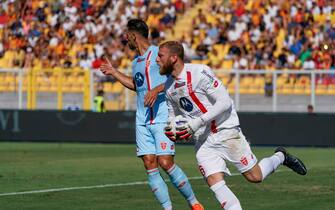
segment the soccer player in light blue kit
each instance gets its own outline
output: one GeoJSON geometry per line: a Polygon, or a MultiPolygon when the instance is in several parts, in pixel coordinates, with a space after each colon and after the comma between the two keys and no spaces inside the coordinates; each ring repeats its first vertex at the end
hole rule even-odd
{"type": "Polygon", "coordinates": [[[167,78],[159,74],[159,67],[156,62],[159,48],[149,44],[148,37],[149,29],[145,22],[139,19],[130,19],[127,25],[127,43],[130,49],[135,51],[137,55],[132,64],[132,77],[124,74],[114,68],[106,57],[106,63],[99,67],[104,74],[112,76],[129,89],[136,91],[137,95],[136,132],[137,156],[142,158],[148,175],[148,182],[155,196],[165,210],[172,210],[172,204],[169,195],[167,186],[160,174],[158,167],[159,165],[169,176],[172,183],[181,193],[184,196],[192,210],[202,210],[204,209],[195,196],[191,186],[185,174],[174,162],[175,147],[174,143],[167,138],[164,132],[168,115],[168,111],[164,93],[164,84],[167,78]]]}

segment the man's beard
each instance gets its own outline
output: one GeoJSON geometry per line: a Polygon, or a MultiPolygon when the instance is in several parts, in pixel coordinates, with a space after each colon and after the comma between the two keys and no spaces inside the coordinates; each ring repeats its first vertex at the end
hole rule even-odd
{"type": "Polygon", "coordinates": [[[161,67],[160,72],[162,75],[169,75],[171,74],[173,70],[173,66],[172,62],[168,61],[170,62],[168,62],[161,67]]]}

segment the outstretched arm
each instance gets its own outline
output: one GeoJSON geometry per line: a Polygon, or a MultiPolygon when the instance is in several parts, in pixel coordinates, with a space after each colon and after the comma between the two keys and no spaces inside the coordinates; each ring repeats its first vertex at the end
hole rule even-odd
{"type": "Polygon", "coordinates": [[[107,76],[111,76],[115,78],[117,80],[123,85],[129,89],[134,90],[136,89],[134,82],[132,77],[125,74],[119,71],[114,67],[113,66],[107,57],[104,57],[105,63],[101,65],[100,70],[103,73],[107,76]]]}

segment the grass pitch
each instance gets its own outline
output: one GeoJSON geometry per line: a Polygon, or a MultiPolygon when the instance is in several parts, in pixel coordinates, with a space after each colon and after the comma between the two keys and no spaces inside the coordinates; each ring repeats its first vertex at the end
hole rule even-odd
{"type": "MultiPolygon", "coordinates": [[[[37,210],[54,209],[71,210],[78,209],[103,210],[107,209],[112,210],[160,210],[160,206],[145,183],[129,184],[130,183],[146,181],[146,174],[140,159],[135,157],[135,145],[95,144],[18,143],[0,143],[0,210],[21,209],[30,209],[37,210]],[[7,193],[24,192],[33,190],[34,194],[21,194],[3,195],[7,193]],[[57,192],[35,192],[39,190],[50,190],[61,189],[57,192]],[[120,183],[124,186],[114,186],[120,183]],[[79,188],[85,186],[91,186],[88,188],[79,188]],[[66,192],[60,188],[67,188],[66,192]],[[74,189],[67,189],[74,186],[74,189]]],[[[227,183],[239,198],[243,208],[247,210],[335,210],[335,149],[327,148],[289,148],[289,152],[293,153],[301,158],[309,169],[308,176],[299,176],[282,166],[279,171],[260,184],[250,184],[243,177],[239,175],[225,178],[227,183]]],[[[198,198],[204,205],[207,210],[217,210],[221,209],[210,190],[201,178],[196,165],[193,147],[189,146],[177,145],[176,161],[189,177],[193,177],[191,183],[198,198]]],[[[185,201],[176,189],[168,182],[170,194],[175,210],[185,210],[189,209],[185,201]]],[[[258,148],[253,149],[259,160],[264,157],[273,154],[274,148],[258,148]]]]}

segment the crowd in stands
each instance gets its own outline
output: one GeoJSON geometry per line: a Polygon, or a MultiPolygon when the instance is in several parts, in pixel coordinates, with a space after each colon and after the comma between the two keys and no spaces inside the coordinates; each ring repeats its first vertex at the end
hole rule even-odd
{"type": "Polygon", "coordinates": [[[128,19],[138,17],[146,20],[151,29],[151,38],[153,42],[158,43],[165,37],[165,31],[172,28],[177,18],[177,13],[183,13],[187,8],[192,6],[193,1],[189,0],[161,0],[157,1],[143,0],[63,0],[28,0],[24,1],[16,0],[5,0],[0,2],[0,68],[8,68],[23,67],[27,69],[34,68],[54,68],[58,67],[65,68],[96,68],[100,66],[102,55],[108,55],[117,67],[124,68],[129,66],[130,60],[126,58],[129,51],[125,44],[125,40],[123,34],[128,19]]]}
{"type": "Polygon", "coordinates": [[[193,62],[209,64],[215,68],[222,69],[263,69],[267,70],[276,69],[335,69],[335,0],[232,0],[224,1],[217,1],[207,10],[200,9],[197,16],[193,21],[193,30],[188,34],[184,34],[182,40],[189,60],[193,60],[193,62]]]}
{"type": "MultiPolygon", "coordinates": [[[[124,31],[127,21],[131,18],[138,17],[146,20],[151,30],[151,39],[156,45],[165,39],[165,31],[173,29],[178,16],[198,2],[194,0],[130,0],[126,1],[112,0],[29,0],[25,1],[13,0],[3,0],[0,6],[0,68],[60,68],[79,68],[86,69],[99,67],[103,61],[101,55],[106,55],[111,58],[115,65],[122,69],[130,66],[131,58],[135,56],[126,46],[125,42],[124,31]]],[[[199,9],[198,13],[191,26],[184,26],[191,29],[189,33],[185,33],[181,39],[185,49],[186,59],[192,62],[209,64],[216,69],[247,69],[251,70],[260,69],[270,70],[277,69],[335,69],[335,0],[210,0],[207,8],[199,9]]]]}

